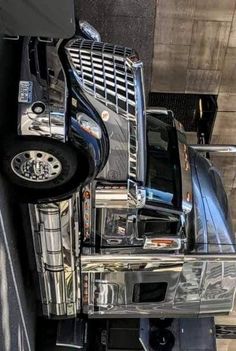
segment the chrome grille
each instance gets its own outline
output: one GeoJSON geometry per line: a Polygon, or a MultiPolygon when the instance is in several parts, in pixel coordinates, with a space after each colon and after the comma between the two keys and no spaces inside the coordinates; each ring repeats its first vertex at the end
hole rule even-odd
{"type": "MultiPolygon", "coordinates": [[[[122,141],[129,147],[123,148],[127,150],[127,158],[123,158],[122,163],[127,162],[127,174],[124,179],[118,179],[124,181],[128,178],[128,186],[129,198],[132,198],[137,193],[132,190],[135,188],[132,184],[140,183],[144,185],[145,175],[145,167],[146,163],[145,148],[146,144],[145,135],[146,128],[145,123],[145,101],[144,99],[142,62],[138,60],[138,56],[132,49],[116,45],[81,39],[70,40],[66,46],[67,56],[75,77],[88,99],[95,107],[101,117],[104,110],[104,104],[109,111],[110,119],[104,123],[108,130],[110,130],[117,125],[122,137],[122,141]],[[127,138],[123,140],[124,133],[128,134],[127,138]],[[125,126],[124,132],[120,125],[125,126]],[[123,122],[127,122],[127,127],[123,122]],[[123,119],[122,124],[120,119],[123,119]]],[[[110,144],[115,145],[118,139],[111,136],[116,134],[112,132],[110,135],[110,144]]],[[[111,159],[115,153],[111,145],[111,159]]],[[[107,164],[109,170],[109,157],[107,164]]],[[[118,149],[124,144],[119,144],[118,149]]]]}
{"type": "Polygon", "coordinates": [[[118,113],[128,115],[130,117],[135,115],[136,111],[135,81],[133,71],[133,64],[139,60],[136,54],[132,49],[116,45],[81,39],[77,39],[69,42],[66,48],[71,65],[75,70],[76,76],[83,88],[114,111],[118,113]]]}

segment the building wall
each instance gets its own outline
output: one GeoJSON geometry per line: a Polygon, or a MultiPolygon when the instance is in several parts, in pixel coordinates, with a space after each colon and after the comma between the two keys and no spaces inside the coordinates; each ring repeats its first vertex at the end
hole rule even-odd
{"type": "Polygon", "coordinates": [[[162,92],[205,93],[209,94],[228,93],[236,93],[236,65],[235,61],[236,51],[236,27],[235,0],[225,0],[221,1],[213,0],[158,0],[156,7],[156,13],[154,43],[153,72],[152,76],[151,91],[162,92]]]}
{"type": "Polygon", "coordinates": [[[88,21],[96,27],[100,32],[104,41],[111,41],[115,43],[133,47],[139,54],[144,63],[146,92],[167,92],[221,94],[236,94],[236,14],[235,10],[236,0],[77,0],[76,4],[77,16],[88,21]]]}

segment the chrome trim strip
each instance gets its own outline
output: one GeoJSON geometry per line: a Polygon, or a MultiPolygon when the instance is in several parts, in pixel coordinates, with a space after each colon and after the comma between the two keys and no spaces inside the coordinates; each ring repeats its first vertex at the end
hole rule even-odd
{"type": "Polygon", "coordinates": [[[134,76],[136,111],[135,124],[133,119],[129,118],[129,127],[130,133],[129,144],[129,180],[136,182],[141,182],[143,186],[145,182],[146,164],[146,123],[145,98],[143,78],[143,63],[139,61],[131,64],[134,76]],[[135,170],[135,177],[133,177],[133,173],[135,170]]]}
{"type": "Polygon", "coordinates": [[[184,130],[183,124],[176,119],[175,120],[173,111],[169,110],[169,111],[172,115],[174,122],[174,124],[177,130],[184,134],[185,132],[185,128],[184,130]]]}
{"type": "MultiPolygon", "coordinates": [[[[173,118],[175,127],[177,132],[178,144],[180,164],[181,169],[182,191],[182,208],[185,214],[187,214],[192,211],[193,203],[193,194],[192,179],[190,163],[188,146],[184,128],[182,124],[180,122],[173,118]]],[[[174,113],[171,110],[172,114],[174,113]]]]}
{"type": "Polygon", "coordinates": [[[168,111],[167,109],[162,107],[158,107],[154,108],[153,107],[151,108],[147,108],[146,111],[148,113],[153,114],[151,113],[156,114],[161,114],[168,115],[168,111]]]}
{"type": "Polygon", "coordinates": [[[223,153],[235,153],[236,151],[236,145],[214,145],[208,144],[200,145],[196,144],[198,145],[190,145],[188,146],[194,149],[199,152],[206,152],[223,153]]]}
{"type": "Polygon", "coordinates": [[[129,208],[142,208],[145,206],[146,200],[146,189],[139,186],[138,186],[136,182],[131,180],[132,179],[128,179],[128,202],[129,208]]]}
{"type": "Polygon", "coordinates": [[[83,188],[81,194],[81,202],[80,215],[82,216],[83,220],[83,242],[88,243],[92,246],[96,245],[95,244],[96,238],[96,220],[95,199],[95,193],[93,184],[90,183],[83,188]]]}
{"type": "Polygon", "coordinates": [[[96,254],[92,255],[81,255],[81,267],[82,271],[87,273],[92,272],[108,272],[112,269],[111,271],[118,271],[126,268],[132,270],[132,267],[136,267],[136,271],[140,265],[142,271],[148,271],[157,269],[161,267],[169,267],[179,265],[183,265],[185,259],[184,255],[169,255],[159,254],[158,256],[155,254],[143,254],[137,255],[133,254],[132,256],[128,254],[126,255],[116,255],[112,254],[106,255],[101,255],[96,254]]]}
{"type": "Polygon", "coordinates": [[[185,263],[204,262],[218,263],[229,262],[236,263],[235,254],[221,254],[217,255],[201,254],[186,255],[180,254],[161,254],[161,253],[157,255],[155,254],[145,254],[121,255],[117,254],[101,255],[97,254],[91,255],[82,255],[81,258],[82,270],[89,272],[95,272],[100,269],[104,273],[109,265],[114,265],[114,269],[118,261],[120,263],[120,267],[127,267],[131,269],[133,265],[139,264],[142,266],[142,270],[150,269],[150,263],[154,269],[163,266],[169,266],[181,264],[185,263]],[[147,266],[143,266],[143,262],[147,264],[147,266]]]}
{"type": "Polygon", "coordinates": [[[20,36],[18,35],[13,36],[9,35],[5,35],[4,34],[3,39],[6,40],[16,41],[20,39],[20,36]]]}
{"type": "Polygon", "coordinates": [[[146,191],[143,187],[138,187],[136,182],[132,181],[128,178],[128,186],[121,186],[118,184],[114,184],[114,183],[110,186],[105,186],[100,185],[96,187],[95,192],[95,200],[96,208],[141,208],[145,206],[146,198],[146,191]]]}
{"type": "Polygon", "coordinates": [[[143,247],[143,249],[150,250],[154,250],[159,252],[162,251],[177,251],[184,247],[184,240],[179,238],[167,236],[165,237],[147,237],[146,235],[143,247]],[[173,244],[169,246],[167,245],[169,244],[164,245],[164,242],[169,240],[173,242],[173,244]],[[159,246],[155,244],[155,241],[159,242],[160,244],[159,246]],[[161,241],[163,241],[163,245],[161,245],[161,241]]]}
{"type": "Polygon", "coordinates": [[[128,201],[128,189],[125,187],[121,187],[117,189],[117,187],[115,186],[111,186],[109,190],[105,187],[101,188],[102,187],[97,187],[95,193],[95,200],[96,208],[122,208],[127,207],[128,201]]]}
{"type": "Polygon", "coordinates": [[[53,38],[37,37],[38,41],[44,43],[53,43],[53,38]]]}
{"type": "Polygon", "coordinates": [[[192,180],[190,164],[188,148],[187,143],[182,142],[185,138],[185,136],[179,131],[177,131],[178,139],[178,143],[179,155],[181,171],[182,189],[182,208],[184,212],[184,213],[188,213],[192,210],[193,204],[193,195],[192,180]],[[180,132],[181,134],[182,137],[180,137],[180,132]]]}

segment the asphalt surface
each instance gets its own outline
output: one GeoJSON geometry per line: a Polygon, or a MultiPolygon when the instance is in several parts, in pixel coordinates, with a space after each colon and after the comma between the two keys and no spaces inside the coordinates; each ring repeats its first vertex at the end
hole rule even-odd
{"type": "MultiPolygon", "coordinates": [[[[0,351],[31,351],[35,349],[35,330],[36,312],[33,283],[32,283],[26,247],[27,238],[22,223],[23,221],[19,205],[15,200],[14,196],[8,183],[0,174],[0,351]]],[[[17,43],[10,43],[5,41],[0,38],[0,138],[0,149],[2,139],[7,136],[11,129],[16,127],[16,103],[17,81],[17,65],[19,65],[19,52],[17,43]]]]}

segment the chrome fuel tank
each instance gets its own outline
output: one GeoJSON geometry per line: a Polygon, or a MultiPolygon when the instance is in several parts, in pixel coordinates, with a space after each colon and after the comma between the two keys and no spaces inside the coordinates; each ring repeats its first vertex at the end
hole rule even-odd
{"type": "Polygon", "coordinates": [[[43,314],[50,318],[62,316],[76,316],[80,311],[80,268],[78,263],[79,257],[79,247],[80,237],[78,224],[77,199],[76,194],[71,198],[62,202],[36,205],[30,205],[29,207],[37,269],[39,280],[43,314]]]}

